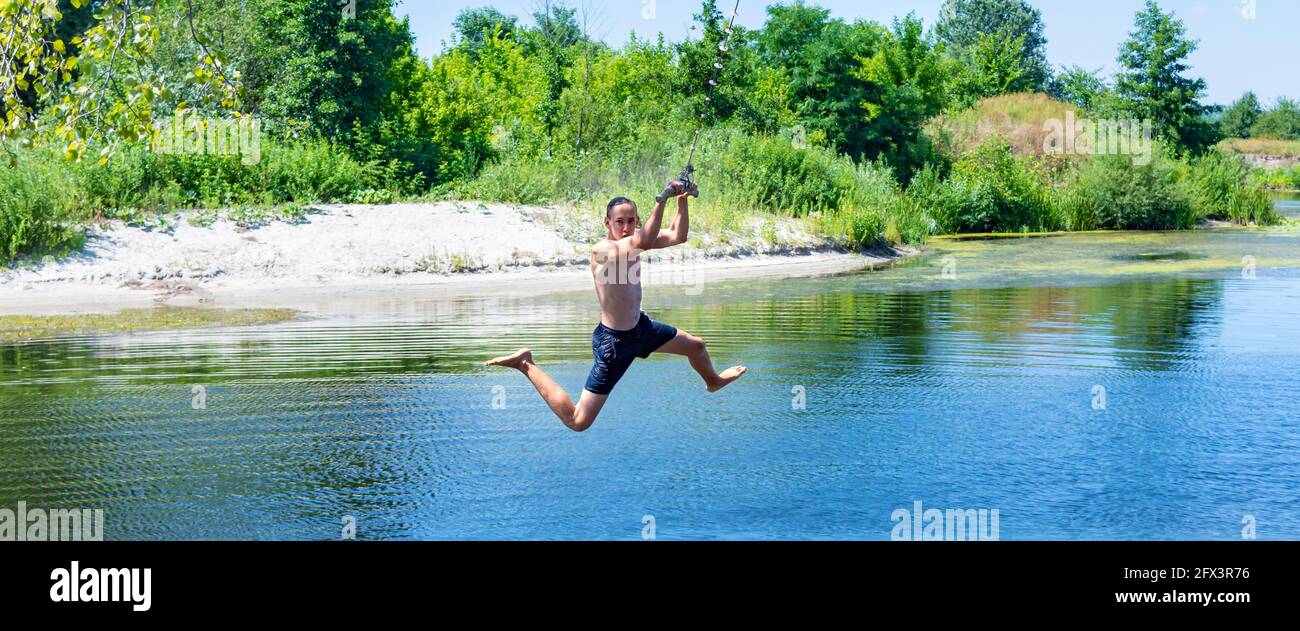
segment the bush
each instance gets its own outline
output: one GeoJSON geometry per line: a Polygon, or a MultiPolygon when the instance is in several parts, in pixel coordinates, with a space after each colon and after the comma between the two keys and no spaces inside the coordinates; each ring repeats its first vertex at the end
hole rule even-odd
{"type": "Polygon", "coordinates": [[[78,247],[81,237],[74,224],[100,219],[119,219],[134,223],[152,224],[175,209],[216,208],[250,205],[270,206],[293,203],[389,202],[401,193],[422,189],[420,179],[402,179],[409,170],[398,164],[358,161],[336,145],[321,141],[294,143],[263,141],[261,159],[257,164],[243,164],[239,156],[155,154],[141,147],[121,149],[105,166],[92,161],[70,163],[52,148],[16,149],[17,167],[0,169],[0,258],[12,258],[20,254],[78,247]]]}
{"type": "Polygon", "coordinates": [[[1195,225],[1197,217],[1191,189],[1178,172],[1178,163],[1159,154],[1148,165],[1135,165],[1131,156],[1106,155],[1091,157],[1073,170],[1057,194],[1057,212],[1068,228],[1077,230],[1096,229],[1138,229],[1147,230],[1191,228],[1195,225]]]}
{"type": "Polygon", "coordinates": [[[1187,165],[1188,181],[1192,188],[1192,199],[1197,217],[1225,220],[1240,224],[1275,224],[1279,219],[1267,194],[1260,185],[1249,182],[1250,168],[1243,158],[1213,151],[1193,160],[1187,165]]]}
{"type": "Polygon", "coordinates": [[[49,157],[26,153],[19,161],[17,168],[0,167],[0,260],[10,260],[23,253],[48,253],[57,254],[81,247],[84,236],[80,230],[72,226],[76,204],[74,179],[71,173],[49,157]]]}
{"type": "Polygon", "coordinates": [[[835,155],[832,150],[815,147],[799,147],[780,137],[739,135],[733,138],[720,160],[717,181],[729,187],[732,199],[743,199],[748,207],[769,212],[799,216],[839,208],[841,201],[853,193],[860,174],[851,160],[835,155]]]}
{"type": "MultiPolygon", "coordinates": [[[[896,243],[920,243],[930,232],[930,219],[903,195],[890,168],[876,164],[859,164],[824,147],[798,145],[780,135],[753,135],[737,129],[720,128],[707,132],[697,152],[698,177],[706,197],[694,205],[697,213],[729,227],[736,225],[738,216],[746,212],[798,217],[814,217],[825,233],[854,245],[871,245],[883,239],[896,243]]],[[[640,136],[629,137],[609,152],[581,157],[543,158],[508,158],[487,166],[476,179],[458,184],[452,193],[459,198],[533,205],[575,202],[599,209],[614,195],[643,195],[660,190],[667,178],[675,177],[683,165],[669,161],[681,158],[681,137],[662,132],[643,130],[640,136]]]]}
{"type": "Polygon", "coordinates": [[[1300,165],[1294,165],[1288,170],[1281,171],[1283,180],[1286,182],[1291,190],[1300,190],[1300,165]]]}
{"type": "Polygon", "coordinates": [[[909,201],[901,190],[889,168],[879,164],[869,163],[854,167],[851,185],[834,207],[816,211],[818,229],[825,234],[856,246],[870,246],[882,241],[898,244],[907,242],[920,243],[926,235],[926,231],[907,230],[912,226],[905,215],[913,210],[909,201]]]}
{"type": "Polygon", "coordinates": [[[941,180],[936,169],[928,167],[918,174],[909,189],[913,198],[930,212],[940,232],[1002,232],[1052,230],[1058,225],[1052,203],[1050,181],[1031,158],[1014,158],[1011,146],[1003,140],[992,138],[954,164],[952,175],[946,180],[941,180]]]}
{"type": "Polygon", "coordinates": [[[1251,131],[1253,136],[1283,140],[1300,140],[1300,103],[1284,97],[1279,99],[1275,107],[1262,113],[1257,120],[1251,131]]]}
{"type": "Polygon", "coordinates": [[[1249,177],[1249,182],[1253,185],[1269,190],[1290,191],[1300,191],[1300,165],[1294,165],[1289,168],[1268,169],[1264,168],[1254,168],[1249,177]]]}
{"type": "MultiPolygon", "coordinates": [[[[140,148],[121,152],[103,167],[92,160],[68,165],[61,157],[51,156],[51,168],[65,168],[76,174],[77,181],[75,185],[80,199],[78,205],[80,214],[112,217],[121,212],[151,206],[150,210],[161,212],[172,210],[180,203],[176,198],[163,199],[159,194],[150,194],[156,187],[158,176],[155,170],[155,160],[140,148]]],[[[175,194],[176,188],[172,187],[171,194],[175,194]]]]}
{"type": "Polygon", "coordinates": [[[340,148],[326,142],[315,141],[299,144],[264,142],[261,159],[257,164],[247,165],[237,156],[179,155],[152,155],[155,185],[166,182],[177,184],[180,190],[180,204],[185,207],[222,207],[241,204],[320,203],[350,202],[360,192],[381,187],[376,174],[377,166],[360,164],[340,148]]]}
{"type": "Polygon", "coordinates": [[[577,191],[565,190],[566,184],[561,168],[552,162],[533,159],[509,158],[486,166],[476,179],[465,183],[456,189],[457,197],[515,204],[540,205],[572,199],[577,191]]]}

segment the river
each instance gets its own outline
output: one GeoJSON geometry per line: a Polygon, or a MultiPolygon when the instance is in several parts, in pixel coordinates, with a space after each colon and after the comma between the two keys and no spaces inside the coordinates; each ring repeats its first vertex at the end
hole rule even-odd
{"type": "MultiPolygon", "coordinates": [[[[889,539],[898,509],[996,509],[1001,539],[1239,539],[1248,525],[1263,539],[1300,539],[1300,231],[1293,229],[1091,234],[1008,240],[934,240],[925,255],[887,269],[833,277],[713,284],[702,294],[672,285],[645,289],[650,315],[706,338],[718,365],[747,364],[750,374],[722,393],[710,395],[681,358],[654,358],[634,364],[591,431],[576,435],[562,428],[520,374],[480,367],[482,359],[526,346],[563,386],[576,394],[589,368],[595,300],[586,293],[527,298],[406,299],[399,305],[267,326],[63,339],[0,346],[0,507],[101,508],[107,539],[338,539],[349,521],[365,539],[889,539]]],[[[1279,200],[1284,212],[1300,215],[1300,201],[1279,200]]]]}

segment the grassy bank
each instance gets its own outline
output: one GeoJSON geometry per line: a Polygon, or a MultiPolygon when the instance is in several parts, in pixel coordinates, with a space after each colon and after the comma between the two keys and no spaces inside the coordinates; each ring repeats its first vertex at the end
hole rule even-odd
{"type": "Polygon", "coordinates": [[[46,316],[0,316],[0,343],[10,343],[42,339],[94,335],[117,334],[145,331],[174,330],[214,327],[259,325],[285,322],[298,316],[296,311],[285,309],[221,309],[178,307],[160,307],[145,309],[128,309],[109,314],[54,315],[46,316]]]}
{"type": "Polygon", "coordinates": [[[1250,181],[1255,185],[1272,191],[1289,192],[1300,192],[1300,164],[1285,168],[1272,169],[1256,168],[1250,175],[1250,181]]]}
{"type": "MultiPolygon", "coordinates": [[[[696,157],[697,178],[706,194],[693,203],[692,230],[714,235],[724,243],[756,230],[773,240],[778,220],[796,220],[812,232],[847,245],[870,244],[882,239],[896,243],[919,243],[931,232],[926,214],[909,203],[888,167],[873,163],[858,164],[825,148],[799,145],[786,137],[753,135],[721,128],[704,137],[696,157]]],[[[599,239],[607,200],[623,194],[641,201],[643,216],[652,197],[684,165],[668,161],[680,155],[680,139],[658,136],[629,143],[625,151],[566,160],[511,158],[488,165],[479,177],[454,187],[452,194],[460,198],[538,205],[560,204],[571,209],[571,229],[562,229],[570,239],[590,240],[599,239]]]]}
{"type": "MultiPolygon", "coordinates": [[[[1148,163],[1123,155],[1071,156],[1043,155],[1044,122],[1064,116],[1071,106],[1037,93],[988,98],[966,111],[938,117],[927,126],[924,139],[932,148],[931,160],[904,186],[887,163],[855,161],[824,146],[809,144],[796,130],[766,135],[726,125],[705,132],[695,162],[705,195],[695,203],[694,234],[713,243],[778,243],[791,226],[848,247],[920,243],[933,234],[1113,229],[1187,229],[1208,218],[1243,224],[1270,224],[1278,221],[1264,189],[1300,187],[1300,168],[1261,175],[1229,151],[1213,151],[1198,158],[1174,158],[1156,145],[1148,163]]],[[[155,155],[140,149],[124,152],[107,165],[67,162],[56,151],[18,150],[16,169],[0,169],[0,259],[9,260],[23,254],[57,254],[79,249],[85,225],[112,219],[165,229],[177,209],[218,209],[235,218],[301,218],[303,203],[383,203],[418,196],[559,207],[553,226],[568,238],[581,241],[598,240],[606,200],[619,194],[646,201],[681,167],[682,138],[673,132],[640,130],[607,151],[552,157],[503,152],[474,175],[431,189],[418,180],[404,180],[390,164],[360,161],[328,143],[264,141],[261,162],[247,166],[236,156],[155,155]]],[[[216,218],[211,210],[198,217],[216,218]]]]}
{"type": "Polygon", "coordinates": [[[1287,158],[1300,158],[1300,141],[1292,140],[1283,140],[1259,138],[1233,138],[1222,141],[1218,146],[1221,150],[1238,155],[1249,155],[1272,156],[1287,158]]]}
{"type": "Polygon", "coordinates": [[[93,161],[69,162],[55,149],[13,149],[14,168],[0,168],[0,260],[9,260],[21,254],[60,254],[80,248],[85,225],[116,219],[135,225],[164,228],[178,209],[223,209],[235,215],[268,216],[297,213],[290,207],[297,204],[342,202],[386,203],[408,192],[422,190],[418,182],[403,182],[382,164],[359,162],[328,142],[292,143],[266,142],[258,164],[244,164],[238,156],[158,155],[139,148],[124,151],[103,167],[93,161]]]}
{"type": "MultiPolygon", "coordinates": [[[[1217,150],[1191,159],[1173,157],[1156,145],[1148,162],[1124,155],[1062,157],[1044,154],[1045,122],[1064,119],[1071,106],[1038,93],[988,98],[967,111],[933,120],[925,133],[935,149],[935,159],[904,188],[886,164],[855,162],[822,147],[804,145],[787,136],[746,134],[735,130],[716,130],[705,140],[698,177],[710,193],[698,203],[699,224],[732,227],[752,225],[771,217],[804,218],[818,233],[849,245],[864,246],[879,242],[916,244],[933,234],[1113,229],[1189,229],[1205,218],[1243,224],[1272,224],[1278,221],[1261,183],[1250,179],[1251,169],[1243,159],[1217,150]]],[[[616,195],[643,195],[660,187],[664,176],[680,167],[662,160],[673,152],[672,138],[642,138],[608,157],[573,160],[506,159],[487,166],[480,177],[456,188],[456,194],[466,198],[533,204],[563,203],[576,209],[587,227],[582,237],[596,239],[605,201],[616,195]]]]}

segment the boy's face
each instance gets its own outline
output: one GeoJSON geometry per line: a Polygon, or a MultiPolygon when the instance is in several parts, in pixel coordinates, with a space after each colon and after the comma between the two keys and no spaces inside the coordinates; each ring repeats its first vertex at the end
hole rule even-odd
{"type": "Polygon", "coordinates": [[[632,236],[639,226],[639,218],[635,207],[630,204],[622,204],[612,209],[605,221],[608,233],[608,238],[616,240],[632,236]]]}

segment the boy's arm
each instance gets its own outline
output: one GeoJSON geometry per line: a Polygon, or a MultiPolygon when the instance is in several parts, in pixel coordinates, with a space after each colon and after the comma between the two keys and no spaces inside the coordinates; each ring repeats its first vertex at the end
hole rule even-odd
{"type": "Polygon", "coordinates": [[[684,195],[678,198],[678,210],[669,229],[661,231],[657,239],[654,243],[653,249],[661,249],[685,243],[689,235],[689,221],[688,196],[684,195]]]}
{"type": "Polygon", "coordinates": [[[693,195],[698,196],[698,188],[693,182],[686,191],[677,198],[678,204],[678,209],[670,228],[666,231],[662,231],[654,243],[653,249],[666,248],[686,242],[689,235],[689,197],[693,195]]]}
{"type": "Polygon", "coordinates": [[[660,235],[664,206],[669,198],[678,196],[684,193],[687,188],[680,182],[672,181],[664,190],[656,200],[656,204],[649,218],[642,227],[630,239],[630,246],[635,249],[644,251],[654,247],[660,235]]]}

